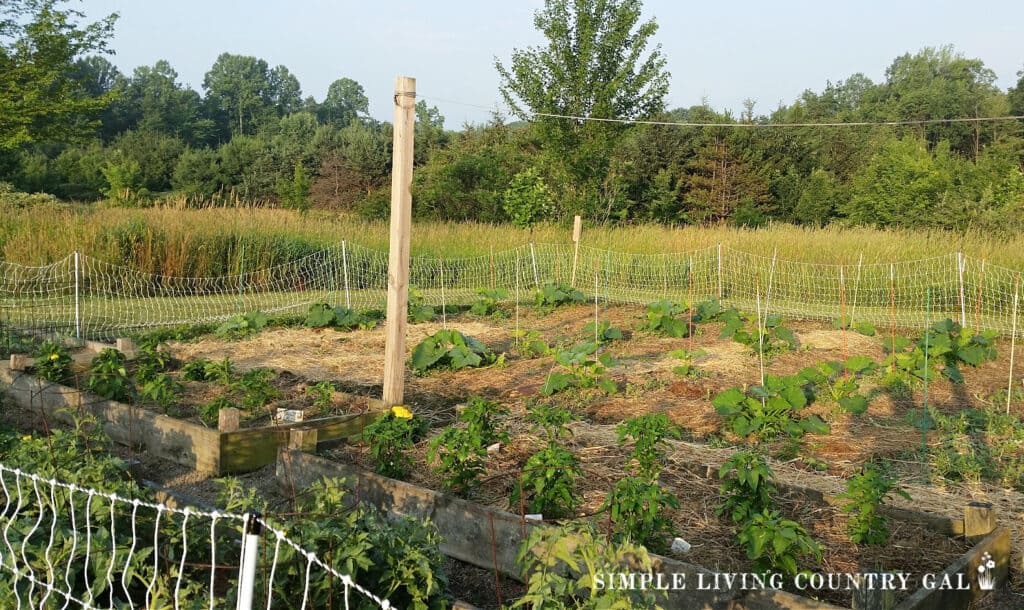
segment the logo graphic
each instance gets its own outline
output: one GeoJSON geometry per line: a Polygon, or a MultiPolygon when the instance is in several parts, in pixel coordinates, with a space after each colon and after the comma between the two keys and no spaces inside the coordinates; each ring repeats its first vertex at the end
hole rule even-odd
{"type": "Polygon", "coordinates": [[[994,589],[995,583],[995,576],[994,569],[996,564],[992,559],[990,553],[985,552],[981,558],[981,561],[977,568],[978,578],[977,577],[979,588],[983,591],[990,591],[994,589]]]}

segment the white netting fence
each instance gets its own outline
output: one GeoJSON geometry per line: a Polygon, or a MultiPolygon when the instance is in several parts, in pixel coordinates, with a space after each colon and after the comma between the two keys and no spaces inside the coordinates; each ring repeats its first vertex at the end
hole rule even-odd
{"type": "MultiPolygon", "coordinates": [[[[517,287],[526,302],[536,287],[552,280],[572,284],[593,299],[594,293],[606,302],[640,304],[666,298],[681,302],[719,297],[724,304],[751,310],[759,293],[771,312],[798,318],[837,319],[843,309],[853,321],[868,321],[879,325],[921,326],[929,306],[933,316],[949,316],[967,325],[1009,333],[1013,326],[1013,302],[1021,271],[994,265],[957,253],[921,260],[867,263],[859,260],[842,265],[813,264],[761,256],[722,246],[681,253],[646,255],[553,244],[531,244],[478,257],[446,259],[413,257],[410,264],[410,283],[418,288],[426,304],[468,305],[482,289],[502,289],[511,300],[517,287]]],[[[175,277],[144,273],[77,253],[50,265],[35,268],[0,261],[0,325],[16,329],[32,329],[96,338],[107,338],[137,329],[221,321],[244,312],[261,311],[272,316],[303,315],[310,304],[322,302],[358,309],[384,309],[386,297],[387,253],[343,242],[340,247],[331,247],[283,265],[216,277],[175,277]]]]}
{"type": "Polygon", "coordinates": [[[391,608],[390,603],[362,587],[289,538],[283,531],[270,526],[260,516],[179,508],[124,497],[45,478],[0,464],[0,595],[4,608],[116,609],[237,607],[242,608],[322,608],[323,592],[329,589],[332,608],[391,608]]]}

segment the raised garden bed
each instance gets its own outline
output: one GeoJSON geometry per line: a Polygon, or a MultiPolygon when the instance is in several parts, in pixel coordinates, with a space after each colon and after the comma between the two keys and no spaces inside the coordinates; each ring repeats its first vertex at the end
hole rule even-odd
{"type": "Polygon", "coordinates": [[[299,427],[314,431],[321,442],[348,437],[359,432],[375,415],[381,404],[372,398],[346,395],[345,400],[351,405],[352,413],[297,422],[228,430],[222,430],[157,413],[151,410],[99,397],[79,389],[44,380],[23,371],[12,370],[8,362],[0,365],[0,383],[17,407],[48,419],[70,424],[81,415],[92,415],[112,440],[125,445],[144,448],[154,455],[196,470],[218,476],[254,470],[273,462],[278,448],[287,444],[290,429],[299,427]]]}
{"type": "MultiPolygon", "coordinates": [[[[457,498],[418,485],[387,478],[360,467],[294,450],[281,450],[278,461],[278,480],[287,493],[295,493],[320,477],[344,477],[359,499],[396,514],[432,519],[446,540],[441,549],[448,555],[518,580],[522,578],[515,556],[527,534],[536,524],[524,516],[457,498]]],[[[896,608],[902,610],[966,608],[985,593],[977,587],[977,569],[985,553],[993,560],[996,587],[1005,583],[1009,571],[1010,535],[1006,528],[979,527],[972,542],[949,538],[955,532],[964,533],[964,518],[951,518],[905,510],[896,512],[900,520],[893,528],[916,537],[913,541],[931,556],[927,563],[917,563],[907,591],[899,591],[896,608]],[[920,586],[925,573],[932,575],[933,586],[920,586]]],[[[696,551],[685,558],[656,557],[655,569],[666,576],[663,582],[673,582],[674,574],[685,574],[682,581],[690,584],[689,588],[670,590],[667,608],[851,608],[850,592],[825,591],[820,601],[773,589],[746,590],[741,586],[726,586],[715,574],[749,571],[742,559],[706,569],[707,558],[696,551]],[[694,587],[694,583],[704,583],[706,588],[694,587]]],[[[787,496],[803,496],[802,502],[818,502],[818,513],[828,509],[813,490],[789,488],[787,496]]],[[[691,463],[685,470],[696,480],[712,480],[716,468],[691,463]]],[[[853,572],[908,572],[908,566],[879,565],[858,567],[854,564],[853,572]]],[[[710,542],[699,539],[704,533],[694,528],[691,539],[695,549],[710,542]]],[[[826,564],[819,572],[836,572],[826,564]]]]}

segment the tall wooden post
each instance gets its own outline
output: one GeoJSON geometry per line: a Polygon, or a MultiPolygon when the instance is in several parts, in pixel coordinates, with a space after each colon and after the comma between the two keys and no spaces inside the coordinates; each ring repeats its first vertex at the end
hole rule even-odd
{"type": "Polygon", "coordinates": [[[395,84],[394,103],[393,154],[391,212],[387,306],[386,311],[386,336],[383,390],[382,400],[387,405],[397,405],[402,403],[404,396],[404,376],[405,342],[407,315],[411,217],[411,186],[412,178],[415,110],[415,79],[410,77],[398,77],[395,84]]]}

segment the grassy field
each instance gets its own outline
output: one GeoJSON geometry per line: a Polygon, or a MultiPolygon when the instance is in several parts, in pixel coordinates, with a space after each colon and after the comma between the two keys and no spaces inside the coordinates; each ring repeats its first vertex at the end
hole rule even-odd
{"type": "MultiPolygon", "coordinates": [[[[350,216],[319,212],[304,214],[277,209],[231,208],[197,210],[166,208],[136,210],[72,204],[64,204],[0,210],[0,259],[27,265],[46,264],[65,257],[74,250],[113,262],[124,262],[139,270],[177,276],[208,276],[238,273],[244,252],[245,269],[259,269],[295,259],[344,240],[386,252],[388,235],[387,219],[368,221],[350,216]]],[[[821,229],[779,225],[753,230],[724,227],[673,227],[640,225],[584,227],[583,245],[620,252],[651,254],[687,252],[717,244],[769,257],[777,248],[779,259],[816,263],[856,263],[863,254],[864,263],[922,259],[957,251],[1001,266],[1024,268],[1024,233],[1009,237],[991,234],[906,231],[829,227],[821,229]]],[[[545,223],[531,231],[503,225],[417,221],[412,230],[412,255],[453,258],[484,255],[529,243],[570,243],[571,226],[545,223]]]]}

